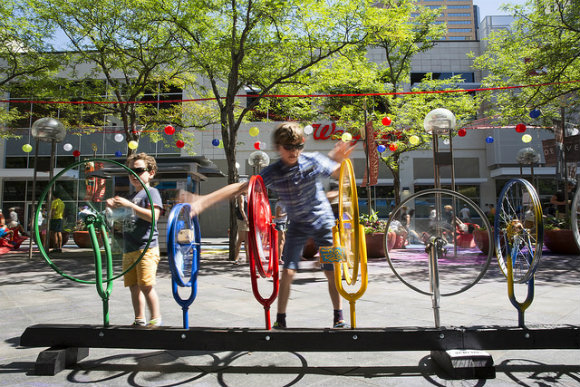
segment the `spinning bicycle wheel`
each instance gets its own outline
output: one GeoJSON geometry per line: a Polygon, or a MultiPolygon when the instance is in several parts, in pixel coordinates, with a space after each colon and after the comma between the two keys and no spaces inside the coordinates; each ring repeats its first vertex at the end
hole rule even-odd
{"type": "Polygon", "coordinates": [[[277,239],[272,238],[272,231],[274,228],[272,222],[271,209],[265,186],[260,176],[253,176],[250,180],[248,191],[248,211],[250,250],[250,264],[255,267],[262,278],[271,276],[275,267],[277,271],[278,263],[278,258],[275,249],[277,249],[277,239]],[[268,267],[265,271],[263,263],[268,261],[268,267]]]}
{"type": "Polygon", "coordinates": [[[265,325],[267,330],[271,329],[270,310],[270,306],[277,296],[279,288],[279,272],[277,239],[278,237],[277,231],[272,223],[272,219],[269,201],[264,183],[261,176],[251,176],[248,189],[249,246],[250,264],[250,274],[253,294],[258,302],[263,305],[265,313],[265,325]],[[257,271],[262,278],[268,277],[272,277],[272,292],[268,298],[262,297],[258,284],[257,271]],[[268,269],[264,271],[263,262],[268,260],[268,269]]]}
{"type": "Polygon", "coordinates": [[[575,194],[572,202],[571,213],[571,224],[574,236],[575,241],[577,245],[578,249],[580,249],[580,188],[578,188],[575,194]]]}
{"type": "Polygon", "coordinates": [[[182,307],[183,313],[183,325],[184,329],[189,329],[188,308],[195,299],[197,294],[197,277],[200,264],[200,239],[201,239],[197,217],[191,217],[191,205],[184,203],[179,203],[174,206],[171,211],[168,218],[167,245],[168,259],[172,275],[172,290],[173,296],[177,303],[182,307]],[[182,298],[179,293],[180,287],[187,287],[191,288],[190,295],[186,298],[182,298]]]}
{"type": "MultiPolygon", "coordinates": [[[[123,195],[129,190],[127,176],[134,176],[141,186],[150,202],[152,201],[151,195],[137,175],[124,165],[107,159],[88,159],[71,164],[52,179],[39,198],[34,221],[35,239],[42,256],[52,269],[65,278],[81,283],[93,284],[108,283],[122,276],[136,265],[149,246],[153,237],[154,221],[149,231],[140,236],[146,241],[144,251],[132,265],[118,273],[113,273],[113,261],[121,262],[128,240],[123,236],[134,231],[136,218],[132,211],[124,207],[111,209],[106,206],[106,200],[117,195],[123,195]],[[59,225],[49,222],[47,228],[41,232],[38,226],[38,218],[43,206],[47,211],[52,210],[51,205],[57,198],[62,200],[64,207],[64,230],[70,227],[80,228],[85,231],[70,231],[77,246],[68,246],[61,253],[50,249],[46,243],[46,235],[58,230],[59,225]],[[93,280],[79,278],[64,272],[59,266],[60,262],[70,262],[69,257],[79,255],[79,245],[92,249],[95,260],[94,270],[97,278],[93,280]],[[103,248],[108,262],[101,261],[101,248],[103,248]],[[88,245],[82,245],[83,239],[88,239],[88,245]],[[102,274],[105,265],[106,275],[102,274]],[[78,211],[77,205],[82,211],[78,211]]],[[[54,208],[57,212],[62,210],[58,204],[54,208]]],[[[151,215],[154,220],[154,208],[152,207],[151,215]]]]}
{"type": "Polygon", "coordinates": [[[341,164],[340,170],[339,185],[339,216],[338,220],[339,244],[343,249],[345,256],[345,262],[342,263],[345,280],[348,285],[352,285],[356,282],[358,274],[361,259],[360,254],[360,245],[362,237],[359,222],[359,217],[358,200],[355,179],[352,164],[349,159],[341,164]]]}
{"type": "Polygon", "coordinates": [[[173,278],[179,286],[186,287],[191,287],[196,279],[199,266],[200,256],[200,236],[199,225],[196,217],[190,217],[191,205],[180,203],[175,205],[170,212],[168,219],[167,244],[168,252],[168,259],[173,278]]]}
{"type": "Polygon", "coordinates": [[[449,296],[458,294],[475,285],[484,275],[490,265],[493,247],[491,238],[479,239],[480,233],[486,234],[490,227],[486,217],[477,204],[462,194],[446,189],[429,189],[415,193],[400,203],[393,211],[388,221],[384,242],[385,251],[389,265],[399,280],[412,289],[422,294],[433,296],[434,292],[430,282],[429,254],[426,247],[438,240],[437,246],[441,246],[437,263],[440,296],[449,296]],[[458,214],[464,207],[469,215],[469,220],[460,221],[458,214]],[[412,210],[413,214],[407,217],[412,210]]]}
{"type": "Polygon", "coordinates": [[[494,238],[496,252],[500,268],[506,277],[508,276],[507,259],[511,258],[513,270],[512,275],[514,283],[525,283],[531,279],[541,259],[543,242],[543,225],[541,204],[535,189],[526,179],[512,179],[506,183],[499,196],[494,223],[494,238]]]}

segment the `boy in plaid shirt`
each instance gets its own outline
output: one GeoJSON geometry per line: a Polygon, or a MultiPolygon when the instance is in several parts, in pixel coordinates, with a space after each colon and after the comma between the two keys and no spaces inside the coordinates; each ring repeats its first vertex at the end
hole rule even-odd
{"type": "MultiPolygon", "coordinates": [[[[338,178],[340,163],[350,155],[354,147],[348,143],[339,141],[326,157],[318,153],[302,153],[305,139],[302,127],[296,123],[288,122],[279,125],[274,131],[273,140],[281,159],[260,172],[266,186],[276,192],[280,200],[286,208],[289,223],[282,258],[284,262],[278,299],[277,316],[274,328],[282,329],[286,328],[286,310],[290,292],[290,288],[297,270],[304,246],[309,238],[313,238],[317,246],[331,246],[333,242],[332,231],[335,221],[331,206],[324,192],[321,178],[332,176],[338,178]]],[[[328,280],[328,288],[334,311],[333,326],[337,328],[347,327],[342,316],[342,301],[334,283],[333,264],[324,264],[322,268],[328,280]]]]}

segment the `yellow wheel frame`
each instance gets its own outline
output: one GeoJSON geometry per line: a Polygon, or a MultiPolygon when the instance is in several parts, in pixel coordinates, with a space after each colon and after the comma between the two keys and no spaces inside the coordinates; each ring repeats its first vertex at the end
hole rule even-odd
{"type": "Polygon", "coordinates": [[[339,218],[336,225],[333,229],[334,245],[342,247],[345,257],[344,262],[334,263],[335,282],[338,291],[350,304],[351,327],[356,328],[355,302],[365,293],[368,283],[366,243],[364,236],[364,227],[359,224],[359,217],[358,200],[352,162],[348,159],[343,161],[340,168],[339,191],[339,218]],[[355,293],[350,293],[345,290],[342,283],[343,273],[346,284],[351,286],[356,284],[359,273],[359,264],[361,281],[359,289],[355,293]]]}

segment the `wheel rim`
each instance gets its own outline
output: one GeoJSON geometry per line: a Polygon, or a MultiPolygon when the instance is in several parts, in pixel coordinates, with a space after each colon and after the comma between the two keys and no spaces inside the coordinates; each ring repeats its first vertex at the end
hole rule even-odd
{"type": "Polygon", "coordinates": [[[360,237],[358,199],[357,195],[353,169],[350,160],[346,160],[341,165],[339,183],[339,220],[338,218],[340,244],[346,256],[346,262],[342,262],[345,279],[348,285],[353,285],[356,281],[358,274],[360,258],[359,255],[359,243],[360,237]]]}
{"type": "MultiPolygon", "coordinates": [[[[118,188],[112,182],[112,177],[131,175],[135,176],[145,191],[149,201],[152,201],[149,191],[143,184],[138,175],[122,164],[111,160],[94,158],[73,163],[55,176],[49,183],[39,198],[34,221],[35,239],[43,258],[53,270],[65,278],[81,283],[90,284],[97,284],[101,282],[110,282],[121,277],[136,266],[148,249],[154,234],[155,222],[153,205],[150,211],[153,219],[145,247],[134,263],[118,274],[111,275],[112,267],[107,267],[107,278],[100,278],[96,280],[87,280],[65,273],[57,263],[62,258],[67,258],[67,254],[74,256],[75,252],[56,255],[45,248],[42,242],[42,235],[38,225],[38,217],[49,195],[57,187],[63,197],[70,198],[78,198],[78,206],[87,206],[90,213],[88,217],[97,235],[91,242],[101,241],[105,247],[106,254],[111,254],[110,261],[121,261],[123,254],[123,238],[118,235],[130,226],[132,214],[107,210],[105,200],[118,194],[118,188]]],[[[93,244],[93,254],[101,260],[100,247],[93,244]]],[[[101,272],[102,267],[94,267],[97,274],[101,272]]],[[[50,233],[50,224],[47,219],[47,227],[46,232],[50,233]]]]}
{"type": "Polygon", "coordinates": [[[200,253],[200,235],[197,217],[190,217],[191,207],[189,204],[177,204],[172,209],[168,218],[167,244],[168,248],[168,259],[173,278],[179,286],[186,287],[191,287],[196,278],[199,265],[200,253]]]}
{"type": "Polygon", "coordinates": [[[250,253],[254,264],[259,274],[263,277],[269,277],[272,275],[274,264],[277,264],[272,257],[272,243],[270,230],[272,226],[272,219],[270,205],[264,183],[260,176],[253,176],[250,180],[248,199],[248,218],[250,226],[250,253]],[[268,261],[268,268],[264,269],[263,263],[268,261]]]}
{"type": "Polygon", "coordinates": [[[506,277],[508,276],[507,261],[511,257],[513,270],[512,275],[514,283],[524,283],[530,280],[537,268],[541,258],[543,243],[543,225],[541,204],[535,188],[526,180],[522,179],[512,179],[506,183],[499,196],[494,223],[495,234],[494,238],[496,254],[500,268],[506,277]]]}
{"type": "Polygon", "coordinates": [[[426,246],[423,240],[428,242],[432,238],[449,238],[450,242],[445,247],[445,254],[438,260],[439,278],[439,287],[441,296],[450,296],[466,291],[477,283],[485,274],[491,261],[492,250],[492,242],[491,237],[487,243],[488,253],[484,255],[475,244],[475,230],[470,234],[474,237],[469,241],[469,232],[457,233],[457,224],[455,234],[443,225],[437,223],[437,217],[433,223],[429,218],[431,206],[435,207],[438,202],[441,214],[443,205],[454,205],[457,210],[466,206],[470,209],[472,227],[491,229],[491,227],[484,213],[475,203],[465,196],[454,191],[443,189],[427,189],[414,194],[403,201],[392,211],[388,221],[384,241],[385,251],[389,265],[399,280],[415,291],[427,295],[433,295],[429,280],[429,254],[425,251],[426,246]],[[409,228],[403,230],[398,227],[398,223],[404,208],[408,210],[415,209],[414,221],[409,228]],[[408,243],[404,248],[396,248],[402,234],[408,243]],[[391,244],[393,236],[396,244],[391,244]],[[455,243],[451,242],[455,238],[455,243]]]}

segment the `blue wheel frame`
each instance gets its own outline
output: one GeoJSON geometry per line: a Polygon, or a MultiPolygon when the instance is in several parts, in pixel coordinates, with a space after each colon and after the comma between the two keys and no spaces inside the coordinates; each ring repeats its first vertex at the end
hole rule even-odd
{"type": "Polygon", "coordinates": [[[188,316],[187,312],[189,307],[196,297],[197,293],[197,277],[200,265],[201,239],[199,224],[197,217],[190,217],[191,207],[188,203],[179,203],[174,206],[171,211],[168,218],[167,243],[168,260],[172,276],[172,290],[173,296],[177,303],[182,307],[183,313],[183,324],[185,329],[189,328],[188,316]],[[179,293],[179,287],[190,287],[191,291],[190,296],[186,299],[182,299],[179,293]]]}

